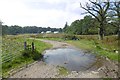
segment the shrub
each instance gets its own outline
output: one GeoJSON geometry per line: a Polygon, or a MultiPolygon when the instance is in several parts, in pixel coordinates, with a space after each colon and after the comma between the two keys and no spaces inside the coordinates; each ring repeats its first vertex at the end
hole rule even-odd
{"type": "Polygon", "coordinates": [[[73,35],[65,35],[64,34],[63,39],[68,40],[79,40],[77,36],[73,35]]]}
{"type": "Polygon", "coordinates": [[[31,56],[31,50],[27,49],[26,49],[22,51],[22,56],[26,58],[32,57],[31,56]]]}
{"type": "Polygon", "coordinates": [[[39,52],[35,50],[36,51],[33,51],[32,59],[35,60],[41,59],[43,56],[43,55],[39,53],[39,52]]]}
{"type": "Polygon", "coordinates": [[[36,50],[33,51],[29,49],[27,49],[22,52],[22,56],[25,58],[32,58],[33,60],[37,60],[42,58],[44,56],[36,50]]]}

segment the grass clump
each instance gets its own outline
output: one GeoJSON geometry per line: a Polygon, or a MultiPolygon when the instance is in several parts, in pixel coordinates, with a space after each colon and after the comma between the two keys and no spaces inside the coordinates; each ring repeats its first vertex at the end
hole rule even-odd
{"type": "Polygon", "coordinates": [[[59,75],[64,75],[64,76],[68,75],[69,72],[68,71],[65,67],[58,66],[59,70],[59,75]]]}
{"type": "Polygon", "coordinates": [[[32,58],[33,60],[37,60],[42,58],[44,56],[35,49],[34,51],[28,49],[24,49],[26,50],[22,51],[22,56],[25,58],[32,58]]]}

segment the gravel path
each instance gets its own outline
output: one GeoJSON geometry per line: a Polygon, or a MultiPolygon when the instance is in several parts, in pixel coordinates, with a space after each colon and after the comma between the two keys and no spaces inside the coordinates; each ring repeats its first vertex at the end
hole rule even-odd
{"type": "Polygon", "coordinates": [[[52,77],[53,78],[57,75],[58,75],[57,71],[58,72],[57,68],[51,65],[46,65],[44,62],[40,61],[35,64],[19,72],[12,76],[10,77],[13,78],[48,78],[52,77]]]}
{"type": "Polygon", "coordinates": [[[35,64],[29,67],[24,69],[19,72],[18,72],[9,78],[99,78],[98,72],[92,71],[91,72],[87,71],[83,72],[79,72],[73,71],[66,76],[62,75],[59,75],[58,67],[57,69],[55,66],[51,65],[46,65],[44,62],[40,61],[35,64]]]}
{"type": "MultiPolygon", "coordinates": [[[[52,49],[60,48],[69,47],[74,47],[75,49],[75,47],[67,43],[63,42],[56,41],[46,40],[41,39],[41,41],[52,44],[53,45],[52,49]]],[[[38,38],[38,40],[39,40],[39,39],[38,38]]]]}
{"type": "MultiPolygon", "coordinates": [[[[103,77],[99,75],[102,75],[99,73],[103,71],[99,71],[102,69],[104,68],[101,68],[97,70],[93,71],[89,70],[80,72],[73,71],[69,73],[69,74],[65,76],[63,75],[59,75],[59,69],[52,65],[45,64],[44,62],[40,61],[39,61],[33,65],[18,72],[10,77],[11,78],[98,78],[103,77]]],[[[53,45],[53,46],[52,50],[53,49],[64,47],[75,47],[73,46],[72,46],[69,44],[62,42],[47,40],[41,40],[41,41],[49,43],[53,45]]],[[[41,39],[36,39],[39,40],[41,39]]]]}

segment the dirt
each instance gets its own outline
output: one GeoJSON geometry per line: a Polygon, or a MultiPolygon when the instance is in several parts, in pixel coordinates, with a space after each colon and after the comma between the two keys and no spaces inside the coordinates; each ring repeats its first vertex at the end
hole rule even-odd
{"type": "MultiPolygon", "coordinates": [[[[117,62],[116,65],[113,61],[112,63],[109,59],[106,59],[106,61],[103,61],[103,67],[102,65],[99,69],[82,71],[77,72],[75,71],[70,72],[68,75],[59,75],[59,71],[58,68],[52,65],[45,64],[43,61],[39,61],[31,66],[27,68],[25,68],[22,70],[21,70],[13,75],[10,76],[10,78],[104,78],[102,77],[107,78],[105,77],[113,78],[117,78],[118,71],[117,62]]],[[[49,43],[53,45],[53,46],[52,50],[53,49],[64,47],[75,47],[71,45],[66,43],[62,42],[47,40],[41,40],[41,41],[49,43]]],[[[39,40],[41,39],[36,39],[39,40]]]]}
{"type": "Polygon", "coordinates": [[[69,47],[75,47],[67,43],[63,42],[56,41],[46,40],[42,40],[41,38],[41,41],[52,44],[53,45],[52,49],[60,48],[69,47]]]}

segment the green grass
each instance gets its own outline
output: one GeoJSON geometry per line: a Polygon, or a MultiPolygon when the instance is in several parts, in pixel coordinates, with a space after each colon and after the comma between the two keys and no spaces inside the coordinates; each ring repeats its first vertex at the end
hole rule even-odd
{"type": "Polygon", "coordinates": [[[61,39],[63,38],[40,38],[43,39],[56,41],[60,41],[60,42],[65,40],[61,39]]]}
{"type": "Polygon", "coordinates": [[[10,71],[13,69],[15,70],[21,67],[27,65],[25,64],[29,64],[35,61],[31,58],[25,58],[22,56],[22,52],[24,49],[24,41],[28,42],[27,43],[27,45],[31,45],[32,42],[34,42],[35,48],[40,54],[46,49],[50,48],[52,45],[46,43],[36,40],[34,40],[26,38],[26,39],[22,36],[5,36],[1,39],[3,39],[2,46],[2,51],[3,49],[2,55],[2,59],[8,59],[4,56],[10,55],[14,55],[12,56],[17,55],[18,55],[17,57],[7,62],[2,64],[2,73],[3,77],[7,77],[8,76],[10,71]],[[3,58],[4,57],[6,58],[3,58]]]}
{"type": "Polygon", "coordinates": [[[58,65],[59,71],[59,75],[64,75],[64,76],[68,75],[68,70],[66,68],[59,66],[58,65]]]}
{"type": "Polygon", "coordinates": [[[66,42],[74,45],[82,49],[89,50],[93,49],[94,48],[93,41],[82,40],[76,41],[71,40],[67,40],[66,42]]]}
{"type": "Polygon", "coordinates": [[[113,60],[117,61],[118,59],[118,54],[114,52],[114,50],[118,50],[118,40],[116,35],[108,36],[104,37],[104,40],[99,40],[97,35],[75,35],[80,39],[75,41],[76,40],[65,40],[61,37],[59,37],[61,38],[57,37],[52,36],[54,37],[50,37],[55,34],[50,34],[52,35],[45,37],[47,38],[42,38],[44,39],[53,40],[60,41],[64,41],[77,47],[81,49],[91,51],[91,53],[95,53],[100,56],[107,57],[112,60],[113,60]]]}
{"type": "Polygon", "coordinates": [[[44,42],[38,40],[32,39],[27,39],[27,41],[29,45],[33,42],[34,42],[35,47],[37,51],[41,52],[45,50],[46,49],[48,49],[53,46],[50,44],[48,44],[44,42]]]}
{"type": "Polygon", "coordinates": [[[79,48],[84,50],[88,50],[92,52],[92,53],[96,53],[98,55],[102,56],[107,57],[112,60],[118,61],[118,54],[112,51],[117,48],[114,47],[111,51],[111,46],[108,48],[109,47],[105,44],[101,43],[94,44],[96,43],[92,40],[81,39],[83,40],[75,41],[71,40],[67,41],[66,42],[75,46],[79,48]],[[105,47],[106,46],[108,47],[105,47]]]}
{"type": "Polygon", "coordinates": [[[10,73],[11,75],[11,70],[15,70],[19,69],[19,68],[31,63],[35,61],[34,60],[30,58],[24,59],[26,58],[20,57],[18,58],[17,58],[12,61],[7,62],[3,64],[2,65],[2,77],[7,77],[10,73]]]}

